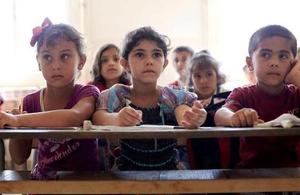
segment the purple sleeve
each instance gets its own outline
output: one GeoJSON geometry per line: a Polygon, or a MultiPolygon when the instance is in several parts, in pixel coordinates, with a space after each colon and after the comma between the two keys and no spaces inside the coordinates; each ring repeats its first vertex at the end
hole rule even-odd
{"type": "Polygon", "coordinates": [[[23,111],[25,111],[29,113],[40,112],[41,112],[40,101],[40,91],[38,91],[34,93],[28,95],[23,98],[23,111]]]}
{"type": "Polygon", "coordinates": [[[92,96],[92,98],[93,96],[96,102],[99,97],[99,95],[100,93],[98,88],[92,85],[84,85],[86,86],[80,85],[76,85],[74,96],[74,97],[71,101],[66,108],[69,109],[73,107],[76,104],[83,98],[92,96]]]}
{"type": "Polygon", "coordinates": [[[96,101],[99,97],[99,93],[100,94],[99,90],[96,86],[92,85],[84,85],[86,86],[81,86],[81,87],[78,92],[77,95],[76,95],[79,100],[86,97],[93,96],[95,99],[96,101]]]}

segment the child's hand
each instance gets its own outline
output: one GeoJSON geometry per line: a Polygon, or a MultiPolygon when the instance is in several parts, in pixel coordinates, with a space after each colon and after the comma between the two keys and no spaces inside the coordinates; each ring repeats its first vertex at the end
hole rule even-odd
{"type": "Polygon", "coordinates": [[[191,109],[185,112],[183,116],[183,118],[182,125],[186,128],[197,128],[203,124],[205,122],[207,113],[203,107],[203,106],[200,101],[195,101],[194,104],[191,109]]]}
{"type": "Polygon", "coordinates": [[[264,121],[260,119],[259,118],[257,113],[254,109],[248,108],[243,108],[234,113],[231,118],[231,126],[236,127],[254,126],[256,124],[261,123],[264,121]]]}
{"type": "Polygon", "coordinates": [[[299,79],[300,75],[300,61],[294,60],[291,64],[291,69],[287,74],[285,78],[285,83],[289,84],[293,84],[297,86],[298,87],[300,87],[300,83],[299,79]]]}
{"type": "Polygon", "coordinates": [[[22,110],[21,106],[20,106],[17,108],[12,109],[9,113],[16,115],[19,114],[26,114],[27,112],[22,110]]]}
{"type": "Polygon", "coordinates": [[[134,108],[130,107],[125,107],[119,111],[118,116],[118,125],[121,126],[133,126],[141,123],[142,121],[142,112],[139,110],[135,110],[134,108]]]}
{"type": "Polygon", "coordinates": [[[0,127],[3,128],[5,127],[3,126],[10,126],[15,127],[19,126],[18,123],[17,117],[11,114],[4,112],[0,112],[0,127]]]}

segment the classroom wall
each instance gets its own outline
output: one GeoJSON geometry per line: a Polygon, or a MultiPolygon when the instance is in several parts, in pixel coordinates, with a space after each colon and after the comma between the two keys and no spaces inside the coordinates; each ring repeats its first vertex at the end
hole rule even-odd
{"type": "MultiPolygon", "coordinates": [[[[151,26],[163,34],[168,35],[171,40],[171,48],[181,45],[188,45],[192,47],[196,50],[202,49],[208,47],[208,32],[203,29],[207,29],[207,0],[166,0],[162,1],[158,0],[149,1],[141,0],[79,0],[70,0],[70,10],[69,12],[70,22],[78,28],[85,36],[87,43],[87,53],[88,57],[86,66],[81,76],[80,81],[85,82],[90,79],[90,69],[96,53],[99,47],[104,44],[110,42],[114,43],[120,46],[125,35],[129,31],[142,26],[151,26]]],[[[177,75],[170,61],[169,65],[160,78],[159,83],[163,85],[168,83],[176,79],[177,75]]]]}

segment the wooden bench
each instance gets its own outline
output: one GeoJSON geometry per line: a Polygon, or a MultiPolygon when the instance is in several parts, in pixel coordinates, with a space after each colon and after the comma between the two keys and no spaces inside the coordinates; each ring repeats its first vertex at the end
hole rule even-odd
{"type": "Polygon", "coordinates": [[[25,171],[16,171],[6,170],[1,172],[0,181],[0,191],[3,193],[14,193],[65,194],[160,194],[213,193],[252,192],[273,192],[286,191],[284,192],[300,191],[300,169],[296,168],[284,168],[282,169],[270,169],[216,170],[205,170],[163,171],[133,171],[111,172],[59,172],[59,179],[47,181],[33,180],[30,179],[30,173],[25,171]]]}

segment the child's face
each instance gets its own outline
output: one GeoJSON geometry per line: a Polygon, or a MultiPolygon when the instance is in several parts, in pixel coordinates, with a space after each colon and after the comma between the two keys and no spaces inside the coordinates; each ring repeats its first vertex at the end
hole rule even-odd
{"type": "Polygon", "coordinates": [[[217,86],[218,78],[217,80],[217,75],[214,69],[210,67],[208,67],[199,70],[192,75],[192,80],[195,91],[200,99],[206,99],[210,97],[215,93],[217,86]]]}
{"type": "Polygon", "coordinates": [[[266,89],[270,88],[274,88],[274,89],[282,87],[284,83],[284,79],[286,75],[290,69],[291,63],[293,59],[293,55],[291,49],[291,43],[288,39],[277,36],[274,36],[269,38],[263,39],[258,45],[251,58],[247,57],[247,64],[250,70],[253,70],[256,76],[258,85],[266,89]]]}
{"type": "Polygon", "coordinates": [[[55,45],[51,46],[48,46],[44,43],[40,48],[37,56],[37,60],[39,64],[39,67],[42,72],[44,77],[47,82],[47,84],[56,87],[62,87],[74,83],[76,76],[77,71],[82,69],[85,61],[85,58],[79,56],[78,52],[75,45],[72,41],[67,41],[63,39],[58,39],[55,45]]]}
{"type": "Polygon", "coordinates": [[[110,48],[103,52],[103,53],[100,60],[101,66],[99,67],[101,72],[102,73],[100,73],[105,80],[106,81],[112,81],[116,83],[118,83],[121,76],[123,72],[123,68],[120,63],[120,58],[118,50],[115,48],[110,48]]]}
{"type": "Polygon", "coordinates": [[[137,82],[146,83],[156,83],[161,73],[164,69],[166,66],[168,62],[165,58],[162,49],[158,47],[156,42],[147,40],[142,40],[139,44],[135,46],[129,54],[128,59],[128,61],[124,60],[122,64],[131,74],[133,81],[134,82],[139,81],[137,82]]]}
{"type": "Polygon", "coordinates": [[[173,55],[173,63],[174,67],[180,76],[183,77],[185,74],[186,66],[189,59],[191,58],[191,54],[189,52],[185,51],[180,51],[182,52],[175,52],[173,55]]]}

